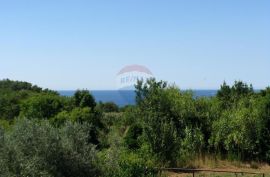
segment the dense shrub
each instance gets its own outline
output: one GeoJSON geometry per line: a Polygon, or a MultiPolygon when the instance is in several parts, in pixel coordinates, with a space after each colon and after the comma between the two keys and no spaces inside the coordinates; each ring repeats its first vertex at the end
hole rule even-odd
{"type": "Polygon", "coordinates": [[[63,97],[52,91],[39,89],[30,84],[10,81],[0,82],[0,176],[103,176],[108,177],[156,176],[156,167],[183,167],[187,165],[189,160],[209,154],[215,157],[220,155],[226,159],[235,159],[245,161],[261,161],[270,163],[270,88],[257,92],[250,86],[238,80],[232,87],[224,83],[216,96],[205,98],[196,98],[191,91],[182,91],[173,85],[169,85],[165,82],[151,79],[144,82],[140,80],[136,86],[136,105],[119,108],[113,103],[96,103],[90,92],[85,90],[79,91],[72,97],[63,97]]]}
{"type": "Polygon", "coordinates": [[[139,154],[132,152],[128,152],[124,150],[116,152],[115,149],[112,153],[111,151],[106,152],[107,157],[101,157],[106,160],[105,161],[104,166],[105,164],[104,172],[104,176],[107,177],[153,177],[158,176],[158,172],[152,160],[147,159],[139,154]],[[107,158],[114,159],[113,161],[112,161],[107,158]],[[114,155],[117,154],[117,156],[111,156],[114,155]]]}
{"type": "Polygon", "coordinates": [[[188,122],[197,122],[194,113],[194,101],[189,93],[180,93],[180,90],[173,86],[169,88],[165,82],[157,82],[153,80],[149,80],[144,84],[140,81],[136,87],[137,98],[136,99],[138,103],[140,111],[139,112],[138,117],[140,117],[140,122],[142,122],[145,139],[146,143],[149,143],[153,155],[157,156],[160,162],[164,165],[166,164],[172,166],[176,165],[177,159],[179,157],[181,144],[181,140],[184,136],[184,131],[185,127],[188,122]]]}
{"type": "Polygon", "coordinates": [[[121,156],[119,163],[119,167],[120,167],[118,176],[121,177],[148,177],[157,176],[157,171],[154,169],[153,164],[147,162],[150,162],[134,153],[123,153],[121,156]]]}
{"type": "Polygon", "coordinates": [[[119,108],[115,103],[111,102],[107,102],[103,103],[101,101],[98,105],[101,110],[107,113],[114,112],[119,112],[119,108]]]}
{"type": "Polygon", "coordinates": [[[89,130],[90,137],[89,142],[93,143],[93,144],[97,145],[99,144],[99,140],[98,135],[100,130],[104,128],[103,124],[101,121],[102,116],[99,112],[88,107],[84,107],[86,108],[75,108],[71,111],[69,112],[65,111],[61,112],[51,119],[51,121],[54,125],[59,126],[63,125],[65,122],[70,121],[75,123],[79,123],[84,124],[82,123],[87,123],[93,127],[89,130]]]}
{"type": "Polygon", "coordinates": [[[80,108],[87,107],[94,108],[96,105],[95,99],[94,98],[90,93],[88,90],[77,90],[74,95],[74,100],[76,108],[77,107],[82,107],[80,108]]]}
{"type": "Polygon", "coordinates": [[[8,79],[3,79],[5,80],[0,80],[0,90],[4,90],[19,91],[25,90],[37,92],[41,92],[42,90],[43,89],[35,85],[30,84],[32,83],[17,81],[12,81],[8,79]]]}
{"type": "Polygon", "coordinates": [[[0,153],[0,176],[36,176],[69,177],[79,176],[83,177],[90,176],[99,176],[99,171],[97,165],[96,151],[94,146],[88,143],[89,136],[88,131],[90,127],[86,124],[76,124],[67,123],[59,129],[52,126],[46,121],[40,121],[40,122],[24,119],[17,121],[10,131],[6,132],[0,131],[1,148],[0,153]]]}
{"type": "Polygon", "coordinates": [[[31,97],[23,102],[21,105],[21,110],[20,115],[24,117],[30,118],[47,119],[48,119],[54,116],[64,108],[64,105],[62,99],[64,99],[58,96],[59,95],[47,94],[40,94],[31,97]]]}
{"type": "Polygon", "coordinates": [[[138,124],[133,124],[135,125],[131,125],[128,129],[124,138],[125,143],[129,149],[137,149],[140,147],[140,143],[139,139],[141,135],[142,136],[143,131],[142,126],[138,124]]]}

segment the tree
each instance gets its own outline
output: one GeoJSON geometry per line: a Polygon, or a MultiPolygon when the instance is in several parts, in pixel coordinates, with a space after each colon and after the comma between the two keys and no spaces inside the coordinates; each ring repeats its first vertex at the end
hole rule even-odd
{"type": "Polygon", "coordinates": [[[241,81],[235,81],[234,85],[231,87],[224,82],[220,89],[217,93],[217,97],[220,101],[221,109],[226,109],[230,108],[236,104],[241,98],[253,95],[254,93],[253,87],[252,85],[248,85],[245,83],[241,81]]]}
{"type": "Polygon", "coordinates": [[[126,134],[124,138],[125,143],[129,149],[133,149],[131,150],[138,149],[140,146],[139,137],[142,135],[143,131],[142,126],[138,124],[135,124],[131,125],[128,129],[126,134]]]}
{"type": "Polygon", "coordinates": [[[29,176],[60,177],[93,177],[101,175],[97,162],[98,161],[97,152],[94,145],[88,143],[89,136],[88,132],[90,128],[88,124],[80,124],[67,122],[64,126],[57,128],[50,125],[48,121],[41,120],[41,121],[22,119],[16,121],[15,124],[10,131],[2,132],[0,131],[0,176],[20,176],[24,177],[29,176]]]}
{"type": "Polygon", "coordinates": [[[63,110],[64,106],[64,100],[62,97],[52,94],[48,94],[45,93],[36,95],[30,97],[21,104],[21,109],[20,116],[26,117],[28,118],[47,119],[54,117],[55,115],[63,110]]]}
{"type": "Polygon", "coordinates": [[[31,83],[18,81],[14,81],[7,79],[3,79],[5,80],[0,80],[0,90],[4,90],[19,91],[24,90],[37,92],[41,92],[42,90],[43,89],[35,85],[33,86],[31,83]]]}
{"type": "Polygon", "coordinates": [[[20,111],[20,101],[26,99],[24,98],[28,97],[28,93],[24,92],[15,92],[7,90],[3,91],[4,90],[0,90],[0,118],[2,118],[8,120],[12,120],[19,115],[20,111]]]}
{"type": "Polygon", "coordinates": [[[136,86],[136,99],[138,103],[140,111],[138,116],[141,120],[146,141],[150,146],[152,153],[156,155],[162,163],[171,165],[175,164],[180,144],[179,145],[181,135],[179,133],[183,125],[183,120],[177,119],[179,118],[177,114],[174,110],[173,106],[176,100],[180,94],[179,90],[175,88],[171,88],[167,87],[167,83],[163,82],[164,81],[157,82],[153,79],[149,79],[144,85],[140,80],[136,86]]]}
{"type": "Polygon", "coordinates": [[[99,131],[104,128],[103,125],[103,123],[101,121],[102,114],[96,110],[92,110],[92,109],[88,107],[83,107],[85,108],[75,108],[71,111],[69,112],[65,111],[61,112],[55,116],[52,120],[53,124],[59,126],[65,125],[66,122],[70,121],[76,123],[84,124],[86,123],[90,125],[91,127],[91,129],[89,129],[90,138],[89,141],[90,142],[93,144],[98,145],[99,143],[99,131]]]}
{"type": "Polygon", "coordinates": [[[94,98],[90,93],[88,90],[77,90],[74,95],[75,106],[83,108],[83,107],[87,107],[94,108],[96,105],[95,99],[94,98]]]}
{"type": "Polygon", "coordinates": [[[107,112],[105,113],[114,112],[119,112],[119,108],[115,103],[111,102],[107,102],[103,103],[101,101],[98,105],[102,111],[107,112]]]}
{"type": "Polygon", "coordinates": [[[58,96],[58,93],[55,92],[47,89],[43,90],[43,89],[37,86],[30,84],[32,83],[17,81],[12,81],[8,79],[4,79],[6,80],[0,80],[0,118],[3,118],[7,120],[12,120],[16,117],[19,116],[21,110],[20,103],[24,102],[25,100],[34,95],[43,94],[49,94],[53,95],[58,96]]]}

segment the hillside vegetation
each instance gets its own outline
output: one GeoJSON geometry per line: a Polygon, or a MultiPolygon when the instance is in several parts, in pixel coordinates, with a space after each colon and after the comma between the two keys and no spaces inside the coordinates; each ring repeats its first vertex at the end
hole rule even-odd
{"type": "Polygon", "coordinates": [[[195,161],[209,157],[215,159],[245,163],[270,163],[270,87],[255,93],[252,86],[237,80],[234,85],[230,86],[225,83],[222,84],[216,96],[195,98],[191,90],[183,92],[174,85],[170,85],[166,82],[151,79],[144,82],[139,80],[136,86],[136,105],[120,108],[113,103],[97,103],[89,91],[85,90],[78,90],[73,97],[60,96],[57,92],[39,87],[26,82],[4,80],[0,81],[0,176],[45,177],[85,177],[89,176],[120,177],[159,176],[155,167],[196,167],[195,161]]]}

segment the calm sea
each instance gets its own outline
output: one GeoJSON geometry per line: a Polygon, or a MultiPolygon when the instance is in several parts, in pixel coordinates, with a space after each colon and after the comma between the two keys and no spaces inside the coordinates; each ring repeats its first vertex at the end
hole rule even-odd
{"type": "MultiPolygon", "coordinates": [[[[119,90],[95,91],[96,90],[92,91],[91,92],[97,102],[101,102],[99,101],[106,102],[113,102],[117,104],[118,106],[133,105],[135,104],[135,92],[131,90],[119,90]]],[[[217,92],[217,90],[193,90],[195,98],[196,97],[208,97],[215,96],[217,92]]],[[[57,91],[63,96],[73,96],[75,92],[74,90],[60,90],[62,91],[57,91]]]]}

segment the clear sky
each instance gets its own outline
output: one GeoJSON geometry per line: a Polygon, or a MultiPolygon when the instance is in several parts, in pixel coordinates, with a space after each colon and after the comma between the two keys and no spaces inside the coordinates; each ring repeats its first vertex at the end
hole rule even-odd
{"type": "Polygon", "coordinates": [[[217,89],[224,80],[231,84],[235,80],[241,80],[253,84],[255,88],[263,88],[270,85],[270,0],[106,0],[12,0],[0,0],[0,79],[7,78],[28,81],[41,86],[53,89],[75,89],[79,88],[98,89],[115,89],[115,78],[117,73],[122,67],[132,64],[139,64],[148,67],[157,79],[161,79],[176,83],[181,89],[217,89]]]}

